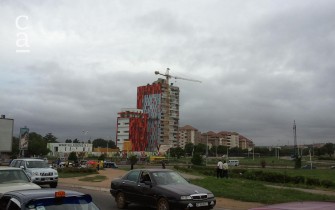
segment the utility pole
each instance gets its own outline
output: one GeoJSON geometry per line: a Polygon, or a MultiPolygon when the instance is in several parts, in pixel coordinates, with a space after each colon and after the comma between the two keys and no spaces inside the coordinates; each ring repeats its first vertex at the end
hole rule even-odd
{"type": "Polygon", "coordinates": [[[299,152],[297,142],[296,128],[296,124],[294,119],[293,131],[294,137],[294,154],[295,158],[298,158],[299,154],[299,152]]]}

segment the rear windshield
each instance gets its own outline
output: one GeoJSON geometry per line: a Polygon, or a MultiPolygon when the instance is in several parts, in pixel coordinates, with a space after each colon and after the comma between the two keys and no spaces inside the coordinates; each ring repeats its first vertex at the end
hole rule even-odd
{"type": "Polygon", "coordinates": [[[19,170],[0,170],[0,183],[17,183],[15,182],[22,183],[26,183],[30,182],[30,181],[24,172],[25,171],[19,170]]]}
{"type": "Polygon", "coordinates": [[[56,199],[58,198],[53,198],[41,199],[32,201],[26,205],[26,209],[29,210],[81,210],[99,210],[99,209],[92,201],[91,197],[87,195],[83,196],[77,197],[70,197],[62,198],[56,199]]]}

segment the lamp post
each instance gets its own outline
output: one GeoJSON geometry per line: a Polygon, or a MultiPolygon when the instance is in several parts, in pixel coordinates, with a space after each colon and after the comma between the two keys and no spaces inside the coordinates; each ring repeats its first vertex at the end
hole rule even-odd
{"type": "Polygon", "coordinates": [[[208,134],[207,132],[206,139],[206,167],[207,165],[208,151],[208,134]]]}

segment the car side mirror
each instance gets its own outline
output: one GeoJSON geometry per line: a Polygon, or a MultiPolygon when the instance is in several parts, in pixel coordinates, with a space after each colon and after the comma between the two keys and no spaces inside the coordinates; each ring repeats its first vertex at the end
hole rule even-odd
{"type": "Polygon", "coordinates": [[[25,169],[25,167],[24,166],[20,166],[21,169],[25,169]]]}

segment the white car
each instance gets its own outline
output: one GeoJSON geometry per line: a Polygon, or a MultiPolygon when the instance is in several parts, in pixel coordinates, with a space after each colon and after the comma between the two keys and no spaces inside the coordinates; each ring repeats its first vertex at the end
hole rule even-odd
{"type": "Polygon", "coordinates": [[[0,195],[10,191],[20,190],[29,189],[41,189],[41,187],[31,182],[29,178],[21,168],[5,167],[0,167],[0,195]]]}
{"type": "Polygon", "coordinates": [[[22,168],[26,173],[29,177],[33,183],[35,183],[39,185],[44,185],[48,184],[52,188],[56,188],[58,183],[58,173],[56,169],[51,168],[45,160],[39,159],[21,158],[23,159],[15,159],[11,162],[10,167],[22,168]]]}

